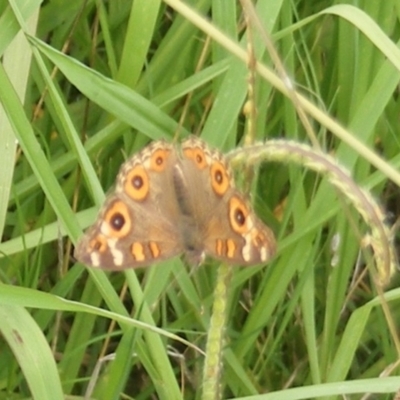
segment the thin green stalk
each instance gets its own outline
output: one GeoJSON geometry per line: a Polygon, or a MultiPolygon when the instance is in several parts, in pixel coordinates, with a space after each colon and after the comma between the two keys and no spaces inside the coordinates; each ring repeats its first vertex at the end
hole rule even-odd
{"type": "Polygon", "coordinates": [[[222,263],[218,270],[217,280],[214,295],[213,313],[212,313],[206,348],[206,355],[203,373],[203,387],[202,400],[217,400],[221,398],[220,387],[220,378],[222,370],[222,353],[224,333],[226,324],[226,310],[229,284],[232,276],[232,271],[229,265],[222,263]]]}

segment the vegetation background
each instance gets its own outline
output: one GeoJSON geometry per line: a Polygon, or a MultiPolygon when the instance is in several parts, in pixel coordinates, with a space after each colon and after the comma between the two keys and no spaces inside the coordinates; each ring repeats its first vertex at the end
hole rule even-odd
{"type": "MultiPolygon", "coordinates": [[[[212,261],[192,272],[177,258],[152,268],[111,274],[77,265],[71,257],[72,246],[93,219],[122,162],[152,139],[172,138],[180,125],[181,137],[190,132],[200,135],[211,145],[226,151],[240,146],[246,123],[241,111],[247,95],[248,66],[239,57],[238,48],[246,49],[246,27],[241,4],[233,0],[154,0],[0,1],[0,82],[1,123],[0,226],[2,234],[0,269],[0,399],[48,399],[77,398],[116,399],[202,399],[204,355],[196,348],[205,349],[218,265],[212,261]],[[187,341],[179,342],[170,335],[174,334],[187,341]]],[[[277,257],[266,267],[235,268],[229,288],[222,373],[220,377],[221,397],[241,399],[365,398],[392,399],[400,387],[398,338],[400,293],[396,274],[380,299],[374,279],[362,272],[375,261],[361,244],[370,227],[324,177],[298,165],[278,162],[261,164],[251,193],[258,215],[275,230],[279,245],[277,257]],[[389,307],[391,319],[384,315],[380,304],[383,299],[389,307]]],[[[400,2],[396,0],[320,1],[258,0],[254,6],[299,92],[315,105],[314,111],[307,110],[320,147],[348,170],[360,186],[370,191],[388,212],[386,223],[390,226],[398,217],[400,148],[399,100],[400,58],[400,2]],[[372,149],[381,156],[373,160],[365,149],[372,149]]],[[[279,138],[310,143],[292,102],[277,90],[285,87],[277,76],[256,78],[257,140],[279,138]]],[[[252,35],[256,58],[274,70],[264,42],[255,28],[252,35]]]]}

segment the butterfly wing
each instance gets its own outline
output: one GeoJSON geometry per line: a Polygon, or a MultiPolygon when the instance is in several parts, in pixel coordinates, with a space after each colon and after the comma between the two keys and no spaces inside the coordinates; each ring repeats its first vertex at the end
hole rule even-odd
{"type": "Polygon", "coordinates": [[[224,156],[218,150],[212,150],[202,141],[197,138],[191,137],[182,143],[183,161],[182,171],[185,171],[185,178],[188,183],[188,200],[194,219],[198,223],[197,230],[201,238],[202,248],[204,253],[231,264],[242,265],[253,265],[268,261],[274,255],[276,246],[273,232],[257,217],[248,201],[235,187],[232,172],[224,156]]]}
{"type": "Polygon", "coordinates": [[[77,260],[87,265],[109,269],[120,269],[150,265],[156,262],[170,258],[181,253],[183,249],[180,243],[180,234],[174,219],[179,218],[179,212],[171,185],[172,175],[172,167],[176,161],[176,152],[174,148],[163,141],[158,141],[148,146],[125,163],[118,174],[115,191],[107,198],[93,226],[89,228],[77,245],[74,256],[77,260]]]}
{"type": "Polygon", "coordinates": [[[276,252],[276,244],[273,232],[256,216],[250,204],[246,199],[239,191],[232,189],[226,195],[224,199],[224,212],[219,212],[213,213],[207,225],[207,230],[205,244],[205,249],[206,253],[214,257],[230,264],[248,266],[264,263],[270,260],[276,252]]]}

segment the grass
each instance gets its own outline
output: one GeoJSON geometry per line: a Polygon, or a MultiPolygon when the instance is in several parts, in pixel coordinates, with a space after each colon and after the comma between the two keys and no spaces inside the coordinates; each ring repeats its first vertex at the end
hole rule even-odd
{"type": "Polygon", "coordinates": [[[283,139],[284,146],[243,149],[243,136],[247,129],[242,109],[247,97],[248,72],[245,27],[241,5],[234,1],[123,1],[47,2],[33,1],[0,3],[0,102],[5,111],[0,114],[2,172],[0,176],[1,278],[0,303],[0,399],[53,399],[71,398],[116,399],[192,399],[227,398],[244,399],[367,398],[392,399],[400,386],[399,369],[398,327],[399,279],[393,270],[390,282],[381,287],[375,277],[388,275],[388,265],[380,252],[385,243],[391,225],[398,215],[400,147],[398,84],[400,76],[400,52],[397,47],[400,9],[397,1],[371,2],[366,0],[345,4],[333,1],[297,2],[260,0],[255,10],[266,32],[270,33],[288,76],[297,84],[294,98],[284,72],[275,66],[254,20],[250,21],[256,59],[256,141],[283,139]],[[177,258],[154,267],[111,274],[74,263],[71,248],[94,218],[123,161],[153,139],[171,139],[178,129],[182,138],[190,132],[198,134],[211,145],[229,153],[240,179],[244,163],[258,168],[251,192],[258,215],[275,230],[278,241],[278,254],[268,266],[226,269],[211,260],[193,272],[177,258]],[[333,163],[324,170],[316,157],[298,157],[291,143],[307,144],[317,156],[316,142],[333,163]],[[208,336],[223,344],[223,367],[220,371],[219,350],[206,343],[208,336]],[[350,186],[334,175],[336,165],[353,177],[350,186]],[[215,362],[212,383],[202,371],[205,360],[215,362]],[[305,129],[296,112],[307,114],[312,129],[305,129]],[[366,192],[367,204],[352,195],[360,187],[366,192]],[[231,274],[227,292],[219,284],[231,274]],[[363,213],[371,205],[373,218],[363,213]],[[389,212],[383,215],[374,200],[389,212]]]}

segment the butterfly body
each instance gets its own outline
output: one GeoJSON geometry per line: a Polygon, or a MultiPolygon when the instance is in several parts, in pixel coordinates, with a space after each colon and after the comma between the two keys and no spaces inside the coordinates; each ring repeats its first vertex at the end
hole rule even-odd
{"type": "Polygon", "coordinates": [[[89,228],[76,247],[75,256],[78,260],[87,265],[117,270],[129,267],[147,266],[183,253],[190,264],[200,264],[206,254],[231,264],[250,265],[261,263],[270,259],[275,251],[275,240],[272,232],[254,213],[245,197],[235,188],[230,168],[220,151],[210,149],[201,139],[191,137],[184,141],[179,148],[164,141],[153,142],[131,158],[122,166],[117,178],[115,190],[106,200],[93,226],[89,228]]]}

